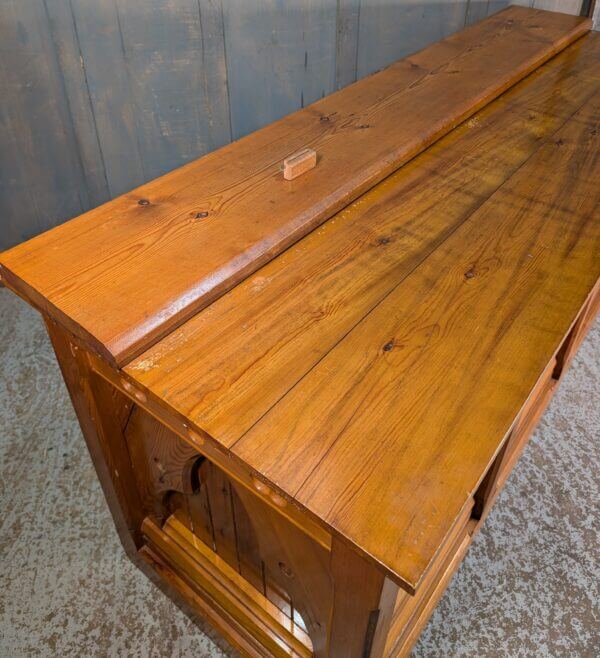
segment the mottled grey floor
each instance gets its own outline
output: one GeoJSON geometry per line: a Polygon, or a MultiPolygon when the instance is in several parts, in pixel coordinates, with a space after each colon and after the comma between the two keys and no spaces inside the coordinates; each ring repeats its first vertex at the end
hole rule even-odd
{"type": "MultiPolygon", "coordinates": [[[[201,631],[124,558],[39,316],[6,290],[0,290],[0,526],[0,656],[147,656],[184,657],[224,656],[223,645],[208,628],[201,631]]],[[[600,460],[600,321],[591,332],[486,523],[416,646],[414,657],[465,657],[600,656],[599,584],[600,578],[598,515],[600,460]]]]}

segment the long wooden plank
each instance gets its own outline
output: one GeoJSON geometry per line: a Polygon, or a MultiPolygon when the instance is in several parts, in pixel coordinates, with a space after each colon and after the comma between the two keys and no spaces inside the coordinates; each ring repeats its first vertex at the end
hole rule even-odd
{"type": "Polygon", "coordinates": [[[281,615],[250,587],[245,585],[235,572],[218,562],[197,543],[187,529],[171,517],[167,523],[166,532],[162,530],[149,519],[145,519],[142,527],[144,534],[150,542],[151,548],[155,548],[175,568],[176,572],[188,579],[202,591],[218,611],[224,611],[233,617],[257,639],[271,655],[279,657],[296,655],[305,656],[310,655],[306,647],[285,628],[280,622],[281,615]]]}
{"type": "Polygon", "coordinates": [[[360,0],[360,12],[357,61],[357,74],[359,78],[379,70],[400,58],[410,54],[463,28],[465,24],[466,0],[449,0],[439,3],[399,2],[381,2],[381,0],[360,0]]]}
{"type": "Polygon", "coordinates": [[[479,113],[377,187],[188,322],[130,364],[126,370],[135,379],[227,447],[232,445],[318,362],[363,316],[437,247],[533,153],[543,139],[553,133],[600,86],[600,35],[588,35],[479,113]]]}
{"type": "Polygon", "coordinates": [[[7,284],[64,325],[113,363],[122,365],[326,219],[589,29],[586,19],[513,7],[276,123],[7,252],[2,255],[0,273],[7,284]],[[308,145],[320,154],[317,168],[294,181],[284,181],[278,167],[285,156],[308,145]]]}
{"type": "Polygon", "coordinates": [[[301,2],[280,2],[276,0],[229,0],[223,4],[224,30],[227,52],[227,76],[231,109],[232,137],[238,138],[274,121],[331,93],[334,89],[336,58],[336,4],[328,0],[313,0],[309,3],[301,2]],[[264,42],[269,47],[256,47],[264,42]]]}
{"type": "MultiPolygon", "coordinates": [[[[98,0],[92,3],[82,0],[72,0],[70,7],[80,50],[80,65],[84,67],[87,85],[95,123],[95,128],[104,164],[108,190],[112,197],[143,183],[146,179],[140,147],[140,135],[136,120],[136,110],[131,93],[131,85],[128,74],[127,58],[120,23],[119,8],[115,0],[98,0]]],[[[100,245],[95,243],[94,247],[97,251],[100,245]]]]}
{"type": "MultiPolygon", "coordinates": [[[[71,0],[48,0],[42,5],[46,11],[63,83],[69,110],[69,117],[76,140],[77,165],[82,171],[87,194],[84,198],[85,210],[105,202],[110,198],[103,155],[96,129],[96,123],[86,75],[85,63],[83,63],[79,37],[73,14],[73,5],[71,0]]],[[[61,163],[55,161],[57,151],[53,149],[52,156],[53,168],[61,168],[61,163]]],[[[49,133],[53,130],[48,125],[42,122],[41,128],[49,133]]],[[[19,222],[23,223],[24,219],[20,213],[16,213],[19,222]]],[[[55,221],[64,217],[48,217],[55,221]]],[[[35,122],[40,123],[39,117],[35,122]]]]}
{"type": "Polygon", "coordinates": [[[71,111],[64,90],[64,84],[47,18],[44,3],[7,0],[0,4],[0,86],[2,93],[0,110],[0,250],[27,239],[32,235],[50,228],[60,221],[84,211],[89,207],[86,186],[77,156],[77,143],[73,129],[71,111]],[[61,159],[60,166],[56,166],[57,153],[61,159]]]}
{"type": "Polygon", "coordinates": [[[118,13],[132,102],[136,110],[135,120],[140,136],[139,147],[146,180],[161,175],[231,141],[223,36],[222,14],[219,6],[205,0],[178,0],[172,3],[161,0],[129,0],[119,3],[118,13]]]}
{"type": "Polygon", "coordinates": [[[239,457],[261,464],[264,475],[274,482],[284,482],[296,501],[387,568],[399,580],[415,588],[469,495],[473,492],[526,399],[600,276],[600,224],[598,220],[600,163],[600,95],[599,91],[439,248],[415,270],[232,448],[239,457]]]}

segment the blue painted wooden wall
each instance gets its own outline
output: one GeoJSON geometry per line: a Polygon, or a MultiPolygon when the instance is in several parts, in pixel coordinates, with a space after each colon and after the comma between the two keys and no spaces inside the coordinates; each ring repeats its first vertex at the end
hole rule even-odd
{"type": "MultiPolygon", "coordinates": [[[[5,249],[280,117],[506,6],[506,0],[137,0],[0,0],[0,249],[5,249]]],[[[552,9],[557,3],[576,14],[581,0],[534,0],[537,5],[552,9]]]]}

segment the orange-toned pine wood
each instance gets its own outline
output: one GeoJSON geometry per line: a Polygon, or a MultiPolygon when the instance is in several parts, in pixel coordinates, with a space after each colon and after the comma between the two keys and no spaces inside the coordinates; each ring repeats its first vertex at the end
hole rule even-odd
{"type": "Polygon", "coordinates": [[[591,34],[567,45],[588,29],[584,20],[520,8],[513,8],[224,150],[144,187],[141,205],[131,194],[0,257],[3,280],[41,309],[122,540],[131,558],[189,611],[201,614],[246,656],[352,657],[406,656],[499,491],[600,306],[600,252],[598,131],[600,119],[600,36],[591,34]],[[287,183],[274,168],[288,153],[308,145],[318,149],[318,167],[287,183]],[[278,256],[274,256],[473,112],[472,117],[278,256]],[[563,51],[483,109],[476,109],[559,50],[563,51]]]}
{"type": "Polygon", "coordinates": [[[4,253],[0,259],[2,280],[77,335],[112,363],[123,364],[276,255],[524,76],[591,28],[589,19],[537,11],[521,7],[512,7],[271,125],[4,253]],[[319,166],[295,180],[285,181],[279,167],[283,159],[306,146],[319,153],[319,166]]]}
{"type": "Polygon", "coordinates": [[[591,34],[571,47],[385,181],[216,302],[126,367],[128,374],[227,448],[231,446],[323,357],[365,315],[449,236],[593,94],[599,83],[600,37],[591,34]]]}
{"type": "Polygon", "coordinates": [[[531,389],[598,278],[598,223],[590,220],[597,207],[595,126],[600,75],[600,39],[590,34],[362,198],[126,367],[128,374],[164,404],[184,415],[333,531],[343,535],[389,569],[402,585],[413,591],[467,496],[471,495],[531,389]],[[449,483],[443,456],[463,455],[468,447],[469,454],[458,478],[449,483]],[[434,527],[414,490],[421,488],[425,503],[438,510],[434,527]],[[557,102],[556,85],[567,79],[571,91],[557,102]],[[482,441],[469,448],[469,430],[481,437],[480,427],[487,428],[482,441]],[[513,315],[520,321],[508,326],[499,345],[496,334],[513,315]],[[491,395],[483,394],[482,373],[486,373],[491,395]],[[513,359],[522,357],[521,371],[512,370],[513,359]],[[440,482],[438,500],[430,479],[440,482]],[[372,523],[371,508],[380,516],[380,523],[372,523]],[[418,518],[430,528],[422,533],[418,518]]]}
{"type": "Polygon", "coordinates": [[[600,201],[598,147],[599,95],[595,95],[557,132],[432,254],[337,345],[231,448],[234,452],[281,486],[297,501],[390,570],[391,576],[415,589],[442,540],[475,487],[530,392],[600,276],[600,222],[593,220],[600,201]]]}

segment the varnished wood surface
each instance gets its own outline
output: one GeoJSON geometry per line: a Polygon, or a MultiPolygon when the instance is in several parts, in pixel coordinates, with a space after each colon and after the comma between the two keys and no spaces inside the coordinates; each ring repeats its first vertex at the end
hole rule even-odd
{"type": "Polygon", "coordinates": [[[473,491],[501,441],[600,274],[600,226],[597,220],[599,162],[598,157],[598,95],[595,96],[437,250],[317,365],[232,448],[240,456],[260,464],[263,474],[284,486],[301,503],[415,587],[463,503],[473,491]]]}
{"type": "Polygon", "coordinates": [[[175,573],[187,580],[192,587],[198,587],[208,601],[213,615],[221,619],[210,619],[234,644],[238,644],[230,632],[238,624],[261,644],[257,654],[282,658],[286,656],[311,656],[309,638],[299,629],[290,629],[288,620],[271,604],[222,560],[195,538],[193,534],[175,518],[170,517],[162,530],[149,519],[145,519],[142,527],[152,549],[157,551],[175,573]]]}
{"type": "Polygon", "coordinates": [[[502,91],[589,29],[589,20],[513,7],[428,49],[202,159],[119,198],[0,256],[2,275],[7,283],[114,363],[123,364],[312,229],[502,91]],[[317,168],[295,181],[284,181],[278,169],[281,159],[308,145],[321,155],[317,168]]]}
{"type": "Polygon", "coordinates": [[[533,153],[544,138],[550,136],[593,92],[599,82],[600,38],[591,34],[570,48],[363,197],[188,322],[128,366],[125,371],[225,446],[230,447],[318,362],[366,313],[433,251],[533,153]]]}
{"type": "Polygon", "coordinates": [[[126,371],[161,401],[183,413],[315,516],[380,564],[404,586],[414,590],[429,565],[600,274],[600,227],[598,221],[598,36],[589,35],[386,181],[131,364],[126,371]],[[238,398],[222,416],[212,402],[226,399],[229,388],[238,398]],[[245,365],[228,380],[226,358],[231,353],[245,365]],[[262,302],[248,314],[236,300],[251,300],[253,292],[262,302]],[[386,266],[384,249],[401,242],[386,266]],[[303,258],[310,266],[296,272],[303,258]],[[353,321],[343,325],[344,314],[352,315],[353,321]],[[256,338],[245,343],[245,332],[256,338]],[[249,378],[240,387],[236,378],[249,378]]]}

